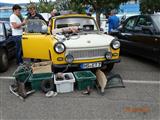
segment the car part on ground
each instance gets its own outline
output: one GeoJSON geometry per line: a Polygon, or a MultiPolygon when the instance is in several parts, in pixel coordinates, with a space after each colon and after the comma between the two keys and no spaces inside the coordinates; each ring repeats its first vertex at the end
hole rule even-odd
{"type": "Polygon", "coordinates": [[[98,86],[102,89],[100,90],[101,92],[102,95],[104,93],[104,89],[105,89],[107,83],[107,79],[104,73],[99,69],[97,69],[96,71],[96,75],[98,86]]]}
{"type": "Polygon", "coordinates": [[[52,79],[48,80],[42,80],[41,85],[41,90],[45,93],[49,92],[50,91],[54,90],[54,83],[52,79]]]}

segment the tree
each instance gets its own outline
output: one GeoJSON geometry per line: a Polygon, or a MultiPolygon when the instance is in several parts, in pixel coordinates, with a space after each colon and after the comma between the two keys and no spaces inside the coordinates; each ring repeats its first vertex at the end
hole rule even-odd
{"type": "Polygon", "coordinates": [[[56,3],[56,9],[61,10],[65,10],[63,11],[67,10],[71,10],[78,13],[84,13],[84,9],[85,10],[81,0],[57,0],[56,3]]]}
{"type": "Polygon", "coordinates": [[[55,5],[55,2],[54,2],[50,0],[39,0],[39,3],[37,4],[37,8],[39,12],[43,13],[44,12],[50,13],[53,9],[55,5]]]}
{"type": "Polygon", "coordinates": [[[83,0],[83,3],[87,5],[91,5],[96,13],[96,19],[99,26],[100,26],[100,14],[104,11],[110,11],[112,9],[118,9],[120,4],[123,3],[127,2],[128,1],[130,0],[83,0]]]}
{"type": "Polygon", "coordinates": [[[111,10],[112,9],[118,9],[120,4],[131,0],[56,0],[56,6],[58,10],[71,10],[75,11],[79,13],[85,13],[85,8],[86,6],[90,6],[92,8],[92,12],[95,12],[96,14],[96,19],[99,26],[100,26],[100,14],[105,11],[107,11],[107,12],[111,10]]]}
{"type": "Polygon", "coordinates": [[[160,0],[141,0],[139,1],[140,3],[140,9],[141,13],[148,13],[153,14],[155,12],[160,12],[160,0]]]}
{"type": "Polygon", "coordinates": [[[57,10],[69,10],[69,5],[68,5],[70,1],[71,0],[56,0],[55,7],[57,10]]]}
{"type": "Polygon", "coordinates": [[[70,8],[71,9],[76,12],[81,13],[85,13],[85,6],[83,5],[83,1],[81,0],[70,0],[69,6],[70,8]]]}

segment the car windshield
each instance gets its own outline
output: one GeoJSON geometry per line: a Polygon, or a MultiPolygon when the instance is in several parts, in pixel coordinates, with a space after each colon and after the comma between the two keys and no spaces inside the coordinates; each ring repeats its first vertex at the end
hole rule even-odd
{"type": "Polygon", "coordinates": [[[4,24],[0,23],[0,36],[4,36],[4,32],[3,25],[4,24]]]}
{"type": "Polygon", "coordinates": [[[81,29],[85,31],[97,31],[98,29],[96,24],[94,20],[95,19],[84,17],[73,17],[75,18],[72,17],[70,18],[61,18],[56,20],[55,28],[61,28],[73,26],[77,26],[81,29]]]}
{"type": "Polygon", "coordinates": [[[152,16],[153,21],[154,21],[160,31],[160,15],[155,15],[157,16],[152,16]]]}
{"type": "Polygon", "coordinates": [[[42,29],[45,24],[46,26],[46,24],[43,20],[35,19],[32,19],[28,20],[28,21],[25,27],[25,32],[30,33],[41,33],[43,30],[42,29]]]}

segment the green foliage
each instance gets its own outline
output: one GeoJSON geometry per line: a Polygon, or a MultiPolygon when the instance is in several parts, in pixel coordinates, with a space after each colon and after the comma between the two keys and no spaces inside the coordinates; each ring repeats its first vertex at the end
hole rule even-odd
{"type": "Polygon", "coordinates": [[[118,9],[120,4],[123,3],[124,3],[130,0],[80,0],[82,1],[84,5],[91,5],[94,10],[96,13],[96,17],[98,25],[100,26],[100,14],[105,11],[106,12],[108,12],[112,9],[118,9]]]}
{"type": "Polygon", "coordinates": [[[70,0],[58,0],[57,2],[56,0],[55,7],[56,9],[60,11],[61,10],[69,10],[69,6],[70,0]]]}
{"type": "Polygon", "coordinates": [[[39,4],[38,2],[37,7],[38,12],[43,13],[43,12],[46,13],[44,12],[49,13],[53,10],[55,3],[50,0],[39,0],[39,4]]]}
{"type": "Polygon", "coordinates": [[[140,0],[140,11],[143,13],[150,13],[159,12],[160,10],[160,0],[140,0]]]}
{"type": "Polygon", "coordinates": [[[83,5],[81,0],[70,0],[69,6],[70,8],[71,9],[76,12],[81,13],[85,13],[85,6],[83,5]]]}
{"type": "Polygon", "coordinates": [[[56,9],[62,11],[60,10],[65,10],[63,11],[67,10],[71,10],[75,12],[82,13],[84,13],[85,10],[81,0],[57,0],[56,3],[56,9]]]}
{"type": "Polygon", "coordinates": [[[103,12],[104,10],[108,11],[112,9],[118,9],[120,4],[126,2],[130,0],[83,0],[83,3],[87,5],[91,5],[95,11],[103,12]]]}

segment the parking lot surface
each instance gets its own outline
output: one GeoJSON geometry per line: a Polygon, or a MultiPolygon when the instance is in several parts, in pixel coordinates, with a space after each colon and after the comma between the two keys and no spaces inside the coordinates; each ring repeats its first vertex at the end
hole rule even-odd
{"type": "Polygon", "coordinates": [[[10,64],[11,66],[8,71],[4,73],[0,73],[0,119],[3,120],[32,120],[36,119],[39,120],[49,120],[60,119],[69,120],[74,119],[78,120],[83,119],[99,120],[103,119],[108,120],[160,120],[160,69],[157,63],[151,62],[151,61],[139,58],[135,58],[135,56],[125,56],[127,55],[121,57],[121,62],[114,67],[113,72],[120,74],[124,81],[125,88],[119,88],[105,89],[105,94],[106,95],[102,96],[97,93],[96,89],[92,91],[90,95],[82,95],[81,91],[75,91],[72,93],[58,94],[57,96],[50,98],[46,98],[44,94],[40,92],[37,92],[27,98],[24,102],[10,93],[8,89],[9,85],[13,83],[13,80],[9,79],[16,67],[14,59],[10,64]],[[6,79],[3,78],[6,77],[6,79]]]}

